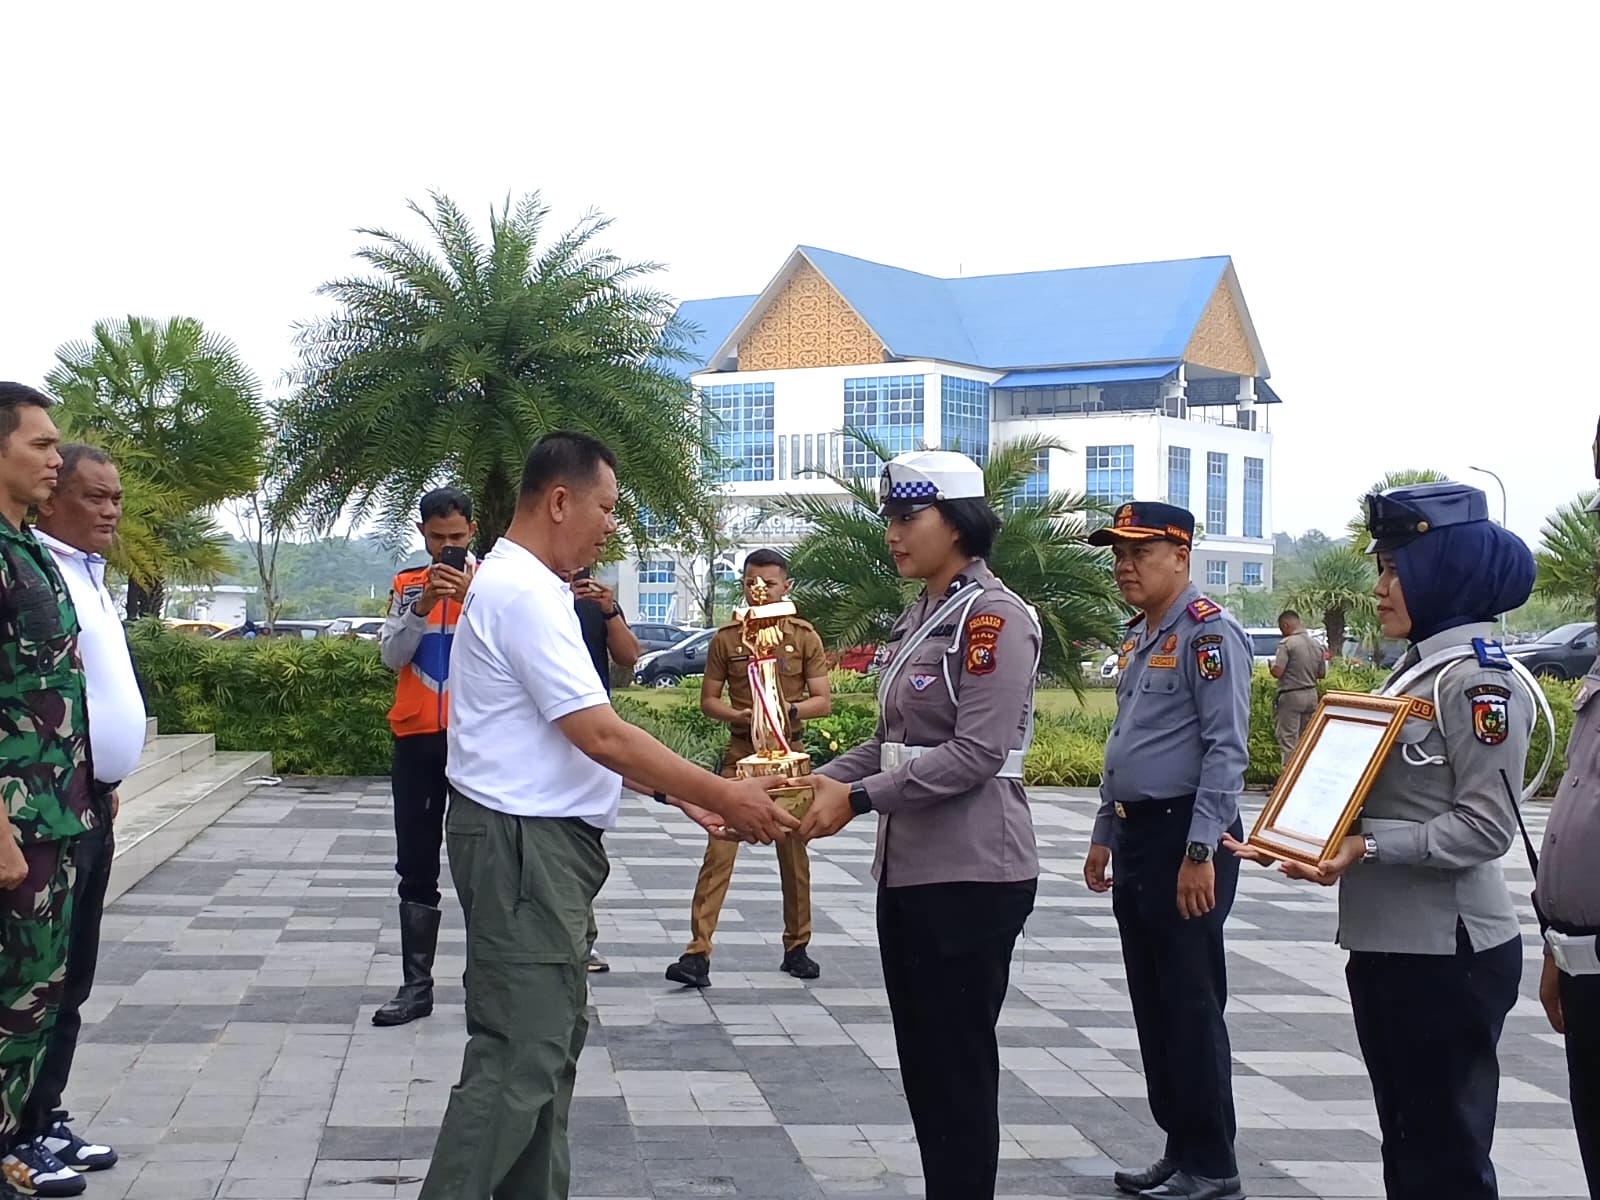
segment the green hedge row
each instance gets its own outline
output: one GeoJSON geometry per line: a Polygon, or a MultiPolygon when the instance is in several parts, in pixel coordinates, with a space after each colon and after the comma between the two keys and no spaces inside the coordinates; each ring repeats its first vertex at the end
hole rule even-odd
{"type": "MultiPolygon", "coordinates": [[[[391,741],[385,716],[393,697],[394,675],[382,666],[374,643],[326,639],[217,642],[169,632],[154,622],[140,622],[129,634],[150,712],[167,732],[210,732],[222,750],[270,749],[280,773],[323,775],[383,775],[389,771],[391,741]]],[[[1081,713],[1062,716],[1040,713],[1024,772],[1033,786],[1098,786],[1111,718],[1081,713]]],[[[691,760],[715,767],[726,743],[726,728],[699,713],[697,679],[677,703],[657,708],[622,695],[616,699],[617,712],[691,760]]],[[[808,723],[807,748],[818,765],[872,736],[877,708],[865,678],[840,671],[833,715],[808,723]]],[[[1249,784],[1270,784],[1280,769],[1271,721],[1275,684],[1263,668],[1252,680],[1249,784]]],[[[1543,792],[1551,793],[1563,770],[1576,684],[1547,683],[1543,685],[1557,719],[1557,752],[1543,792]]],[[[1366,692],[1382,683],[1381,672],[1340,662],[1331,670],[1324,689],[1366,692]]],[[[1530,774],[1544,753],[1548,737],[1541,723],[1530,760],[1530,774]]]]}

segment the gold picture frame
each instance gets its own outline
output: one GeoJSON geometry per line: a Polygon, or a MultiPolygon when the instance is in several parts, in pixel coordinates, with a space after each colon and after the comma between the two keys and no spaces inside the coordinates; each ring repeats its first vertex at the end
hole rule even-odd
{"type": "Polygon", "coordinates": [[[1330,857],[1356,818],[1406,719],[1418,713],[1419,702],[1411,697],[1390,697],[1362,693],[1330,692],[1323,696],[1246,841],[1273,858],[1314,866],[1330,857]]]}

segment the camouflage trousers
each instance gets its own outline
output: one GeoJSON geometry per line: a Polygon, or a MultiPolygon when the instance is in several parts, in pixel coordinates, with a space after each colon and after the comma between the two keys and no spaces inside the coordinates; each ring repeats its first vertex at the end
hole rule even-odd
{"type": "Polygon", "coordinates": [[[73,876],[70,839],[29,844],[23,847],[29,875],[20,885],[0,891],[0,1146],[8,1149],[18,1132],[25,1107],[49,1045],[64,984],[71,919],[73,876]]]}

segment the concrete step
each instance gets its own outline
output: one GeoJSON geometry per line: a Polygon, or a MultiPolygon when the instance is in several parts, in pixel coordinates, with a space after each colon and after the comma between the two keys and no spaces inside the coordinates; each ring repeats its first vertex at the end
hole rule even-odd
{"type": "MultiPolygon", "coordinates": [[[[210,752],[211,735],[202,736],[208,748],[200,761],[128,796],[125,782],[115,829],[116,846],[107,902],[114,900],[179,851],[255,787],[251,780],[270,774],[272,765],[270,752],[210,752]]],[[[181,762],[184,750],[179,749],[170,756],[181,762]]]]}
{"type": "Polygon", "coordinates": [[[159,731],[158,720],[154,717],[147,717],[146,723],[145,740],[147,743],[155,739],[159,731]]]}
{"type": "Polygon", "coordinates": [[[123,803],[204,763],[215,751],[215,737],[209,734],[177,734],[158,736],[146,744],[138,765],[120,785],[119,792],[123,803]]]}

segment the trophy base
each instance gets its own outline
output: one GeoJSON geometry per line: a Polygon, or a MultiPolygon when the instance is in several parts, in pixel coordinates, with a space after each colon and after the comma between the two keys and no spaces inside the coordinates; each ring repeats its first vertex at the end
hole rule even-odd
{"type": "MultiPolygon", "coordinates": [[[[811,758],[804,752],[791,751],[786,753],[755,754],[739,759],[737,769],[740,778],[779,776],[792,777],[811,774],[811,758]]],[[[803,818],[815,797],[811,786],[797,786],[777,789],[770,793],[773,801],[797,818],[803,818]]]]}

